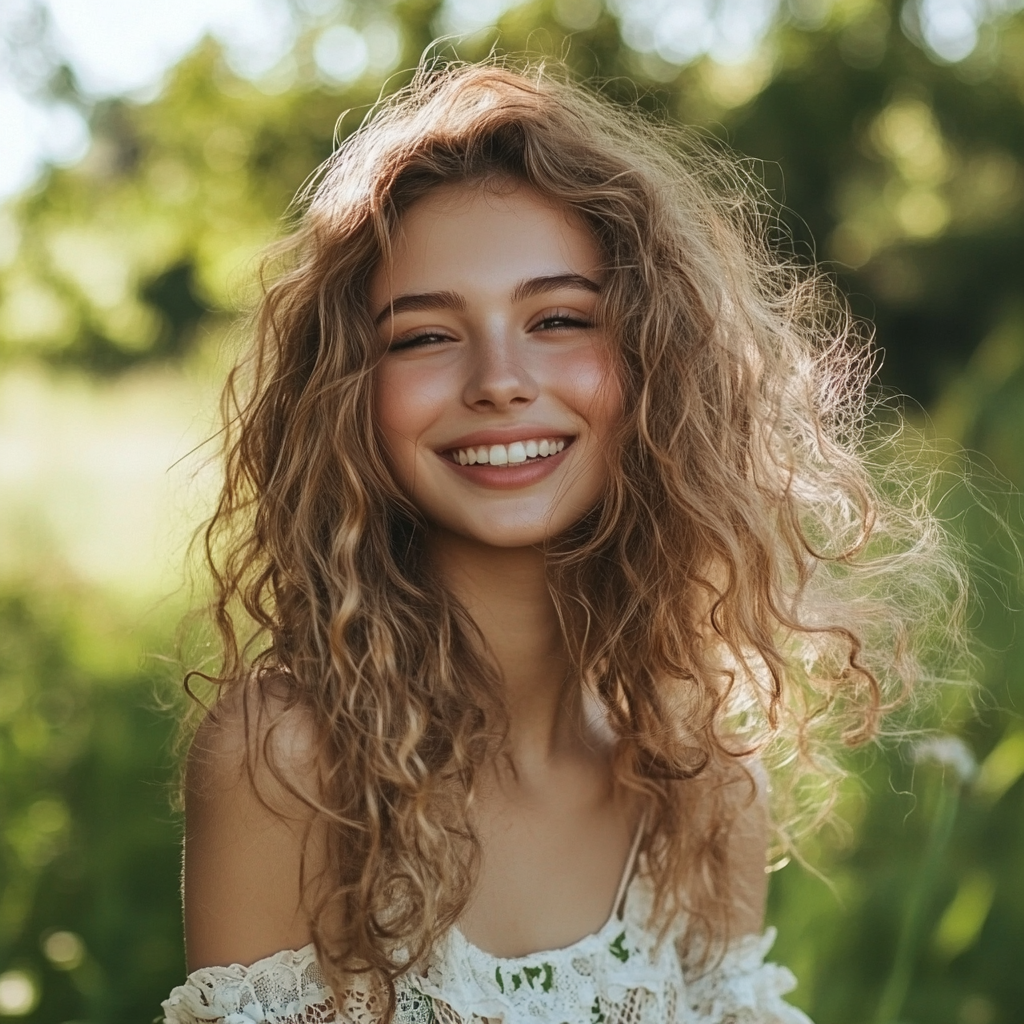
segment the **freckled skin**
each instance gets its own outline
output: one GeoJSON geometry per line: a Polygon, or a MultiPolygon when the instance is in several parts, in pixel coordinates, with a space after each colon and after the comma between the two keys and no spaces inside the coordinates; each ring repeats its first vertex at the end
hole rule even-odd
{"type": "Polygon", "coordinates": [[[574,274],[601,283],[601,253],[586,227],[526,187],[493,191],[485,187],[443,186],[413,206],[403,219],[391,267],[379,269],[370,286],[371,312],[384,311],[397,296],[438,292],[455,293],[464,301],[462,309],[400,310],[380,322],[381,345],[400,344],[430,331],[430,340],[387,353],[377,371],[376,414],[397,481],[436,529],[496,547],[532,546],[567,529],[596,503],[607,480],[605,453],[621,411],[620,391],[612,371],[608,333],[593,324],[599,295],[579,287],[558,286],[522,299],[514,295],[518,283],[537,278],[574,274]],[[527,486],[498,490],[481,486],[454,471],[438,450],[475,431],[523,426],[522,438],[571,435],[576,439],[552,473],[527,486]]]}

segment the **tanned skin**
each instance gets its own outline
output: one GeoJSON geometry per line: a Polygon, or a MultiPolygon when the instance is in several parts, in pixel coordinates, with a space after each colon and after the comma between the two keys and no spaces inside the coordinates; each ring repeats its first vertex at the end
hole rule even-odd
{"type": "MultiPolygon", "coordinates": [[[[404,217],[391,268],[372,279],[370,298],[385,355],[377,379],[378,422],[396,479],[430,523],[427,543],[431,563],[474,618],[501,673],[510,719],[507,754],[485,770],[472,814],[483,852],[478,885],[459,926],[470,942],[503,958],[563,947],[600,928],[608,917],[640,816],[636,801],[613,786],[610,737],[583,705],[576,686],[567,684],[569,664],[545,578],[542,541],[567,529],[596,503],[607,478],[604,456],[621,412],[621,395],[610,369],[610,338],[595,321],[602,275],[600,254],[587,228],[525,187],[445,186],[419,201],[404,217]],[[497,471],[463,472],[450,458],[450,448],[492,430],[506,442],[542,437],[572,439],[542,476],[514,486],[494,483],[497,471]]],[[[195,737],[187,771],[184,891],[188,968],[245,963],[310,942],[310,926],[301,909],[299,862],[310,829],[306,868],[314,876],[324,851],[309,810],[275,781],[257,758],[255,786],[244,766],[246,735],[241,691],[219,704],[195,737]]],[[[766,824],[763,803],[736,789],[741,813],[731,839],[731,877],[736,899],[730,934],[761,931],[765,894],[766,824]]],[[[275,756],[294,784],[315,794],[317,771],[311,753],[312,724],[293,710],[272,734],[275,756]]],[[[263,742],[251,729],[248,743],[263,742]]]]}

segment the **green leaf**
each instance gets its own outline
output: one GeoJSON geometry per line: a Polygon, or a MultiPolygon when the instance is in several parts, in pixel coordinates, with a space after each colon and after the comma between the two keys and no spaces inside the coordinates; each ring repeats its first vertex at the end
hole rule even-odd
{"type": "Polygon", "coordinates": [[[625,939],[625,930],[609,945],[610,952],[624,964],[629,958],[629,951],[625,949],[623,944],[625,939]]]}
{"type": "Polygon", "coordinates": [[[544,975],[544,979],[540,986],[544,992],[550,992],[553,986],[553,966],[549,963],[543,963],[544,975]]]}

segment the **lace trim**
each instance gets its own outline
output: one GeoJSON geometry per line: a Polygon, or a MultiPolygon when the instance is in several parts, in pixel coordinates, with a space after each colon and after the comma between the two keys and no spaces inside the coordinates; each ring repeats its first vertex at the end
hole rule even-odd
{"type": "Polygon", "coordinates": [[[409,980],[427,995],[446,1004],[466,1021],[482,1018],[511,1022],[541,1021],[601,1024],[609,1020],[674,1022],[685,984],[671,935],[659,946],[646,928],[652,905],[650,886],[638,877],[629,885],[622,919],[614,916],[599,930],[568,947],[517,958],[496,958],[469,943],[458,930],[453,930],[422,972],[410,971],[409,980]],[[621,1016],[621,1009],[628,1004],[643,1007],[642,1015],[621,1016]]]}
{"type": "Polygon", "coordinates": [[[687,979],[687,1003],[699,1021],[735,1024],[813,1024],[804,1013],[786,1002],[782,997],[796,987],[796,978],[787,968],[764,960],[776,937],[776,929],[770,926],[763,934],[746,936],[732,944],[719,964],[710,972],[687,979]]]}
{"type": "Polygon", "coordinates": [[[237,964],[226,967],[203,968],[192,973],[183,985],[176,987],[162,1004],[165,1024],[323,1024],[337,1020],[335,997],[325,981],[312,944],[297,951],[282,951],[246,967],[237,964]]]}
{"type": "MultiPolygon", "coordinates": [[[[493,957],[472,945],[454,930],[423,971],[413,971],[397,980],[397,1009],[392,1024],[479,1024],[483,1018],[504,1024],[730,1024],[811,1024],[808,1018],[781,998],[796,985],[789,970],[764,960],[777,935],[774,929],[736,941],[712,970],[700,976],[687,976],[675,950],[674,937],[683,930],[680,923],[659,946],[646,928],[653,898],[649,885],[639,878],[628,889],[623,919],[613,918],[599,931],[566,948],[514,959],[493,957]]],[[[165,1024],[384,1024],[384,1000],[356,977],[337,994],[328,988],[311,943],[298,951],[284,950],[249,966],[210,967],[193,972],[162,1004],[165,1024]]]]}
{"type": "MultiPolygon", "coordinates": [[[[326,984],[312,943],[297,950],[284,950],[246,967],[241,965],[205,968],[192,973],[183,985],[175,987],[162,1005],[165,1024],[368,1024],[382,1024],[385,1016],[385,999],[354,977],[337,996],[326,984]]],[[[393,1024],[431,1024],[436,1020],[430,998],[400,978],[397,987],[397,1006],[393,1024]]]]}

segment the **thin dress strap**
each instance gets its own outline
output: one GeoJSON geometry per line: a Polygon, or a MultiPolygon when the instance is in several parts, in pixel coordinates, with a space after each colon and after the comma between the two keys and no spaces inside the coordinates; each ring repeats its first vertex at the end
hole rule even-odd
{"type": "Polygon", "coordinates": [[[639,849],[645,830],[646,814],[643,814],[638,824],[621,878],[613,905],[613,916],[621,917],[625,896],[630,882],[632,878],[639,849]]]}

